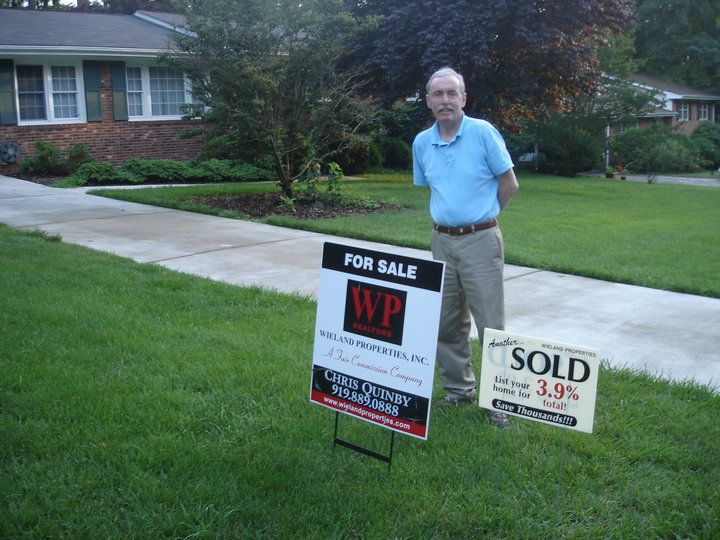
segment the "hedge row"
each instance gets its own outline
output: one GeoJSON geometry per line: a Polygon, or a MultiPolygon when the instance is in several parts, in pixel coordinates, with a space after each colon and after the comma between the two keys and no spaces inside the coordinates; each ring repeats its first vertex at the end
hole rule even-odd
{"type": "Polygon", "coordinates": [[[124,162],[122,167],[103,162],[91,162],[82,164],[74,173],[59,183],[65,186],[81,186],[91,184],[155,183],[230,182],[271,181],[275,179],[275,173],[244,163],[238,163],[228,160],[211,159],[197,163],[164,159],[155,160],[134,158],[124,162]]]}

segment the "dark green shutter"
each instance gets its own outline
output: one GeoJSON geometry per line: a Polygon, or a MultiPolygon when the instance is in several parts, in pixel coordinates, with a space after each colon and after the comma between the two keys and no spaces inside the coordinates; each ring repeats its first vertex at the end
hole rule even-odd
{"type": "Polygon", "coordinates": [[[125,63],[120,61],[115,62],[110,62],[113,98],[113,112],[115,120],[128,120],[127,93],[126,72],[125,63]]]}
{"type": "Polygon", "coordinates": [[[83,61],[83,67],[84,83],[87,121],[102,121],[101,91],[100,72],[100,62],[96,61],[83,61]]]}
{"type": "Polygon", "coordinates": [[[0,124],[4,125],[17,124],[17,114],[15,108],[15,97],[14,84],[13,61],[4,59],[0,61],[0,124]]]}

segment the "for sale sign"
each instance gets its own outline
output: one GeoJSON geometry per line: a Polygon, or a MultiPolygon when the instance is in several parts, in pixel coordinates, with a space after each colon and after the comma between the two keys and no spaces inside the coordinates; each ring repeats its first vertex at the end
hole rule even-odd
{"type": "Polygon", "coordinates": [[[591,433],[593,426],[599,363],[598,350],[489,329],[484,330],[482,369],[480,384],[480,406],[548,424],[591,433]]]}
{"type": "Polygon", "coordinates": [[[325,242],[320,280],[314,346],[310,401],[393,430],[423,439],[427,438],[441,300],[444,265],[440,262],[413,258],[325,242]]]}

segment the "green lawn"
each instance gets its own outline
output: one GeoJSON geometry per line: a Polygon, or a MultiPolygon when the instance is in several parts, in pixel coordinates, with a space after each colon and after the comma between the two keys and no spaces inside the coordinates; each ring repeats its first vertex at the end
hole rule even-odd
{"type": "MultiPolygon", "coordinates": [[[[315,305],[308,299],[231,286],[133,262],[0,226],[0,436],[0,537],[5,538],[605,538],[717,538],[720,533],[720,422],[720,396],[696,385],[661,382],[647,375],[604,369],[600,373],[594,434],[571,432],[519,419],[506,432],[490,428],[477,408],[433,409],[428,442],[398,436],[392,468],[343,448],[332,450],[333,413],[308,402],[315,305]]],[[[389,431],[343,416],[341,436],[387,453],[389,431]]]]}
{"type": "MultiPolygon", "coordinates": [[[[506,241],[506,258],[509,263],[669,290],[720,297],[720,282],[717,278],[720,259],[720,188],[615,182],[594,178],[571,179],[522,173],[520,177],[521,190],[503,214],[501,221],[506,241]]],[[[311,221],[275,216],[263,220],[268,223],[399,245],[428,249],[430,220],[427,209],[427,190],[410,186],[410,175],[390,174],[386,175],[369,175],[367,180],[346,182],[346,193],[352,197],[396,202],[404,207],[405,211],[311,221]]],[[[161,189],[100,191],[104,195],[145,203],[243,218],[240,214],[190,204],[187,200],[192,196],[274,189],[270,184],[235,184],[161,189]]]]}

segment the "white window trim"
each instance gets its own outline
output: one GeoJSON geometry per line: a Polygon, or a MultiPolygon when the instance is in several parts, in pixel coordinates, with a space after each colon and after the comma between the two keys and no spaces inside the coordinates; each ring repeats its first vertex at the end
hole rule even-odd
{"type": "Polygon", "coordinates": [[[698,110],[697,112],[699,121],[708,121],[710,118],[710,105],[706,102],[699,102],[698,105],[698,110]]]}
{"type": "Polygon", "coordinates": [[[87,123],[86,116],[84,86],[84,76],[81,63],[73,62],[43,62],[30,61],[26,62],[16,62],[16,65],[37,65],[42,66],[43,70],[44,94],[44,100],[46,115],[47,119],[37,120],[21,120],[17,74],[17,69],[14,69],[15,101],[15,109],[17,112],[18,126],[41,125],[78,124],[87,123]],[[52,81],[52,66],[59,67],[74,67],[76,79],[77,96],[78,118],[62,118],[56,119],[54,116],[54,107],[52,81]]]}
{"type": "Polygon", "coordinates": [[[677,118],[679,122],[685,122],[689,121],[690,117],[690,107],[689,102],[685,101],[683,102],[678,102],[677,110],[678,116],[677,118]]]}
{"type": "MultiPolygon", "coordinates": [[[[142,65],[126,64],[126,81],[127,79],[127,68],[139,68],[141,73],[143,116],[128,116],[129,121],[151,121],[178,120],[182,119],[184,115],[152,115],[152,101],[150,87],[150,76],[149,67],[165,67],[167,66],[154,65],[150,66],[146,65],[142,65]]],[[[192,104],[191,83],[185,74],[184,79],[184,103],[188,105],[192,104]]],[[[128,104],[128,112],[129,110],[129,102],[128,104]]]]}

